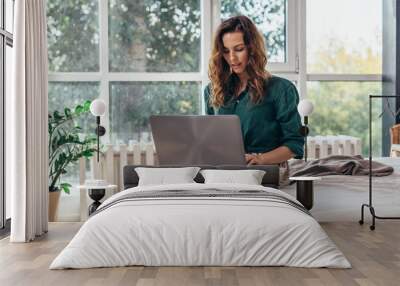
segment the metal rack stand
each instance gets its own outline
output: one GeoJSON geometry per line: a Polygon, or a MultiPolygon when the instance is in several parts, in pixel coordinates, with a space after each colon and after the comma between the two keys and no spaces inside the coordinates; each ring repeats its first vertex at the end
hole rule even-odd
{"type": "Polygon", "coordinates": [[[376,215],[375,210],[373,206],[372,199],[372,100],[375,98],[400,98],[400,95],[369,95],[369,202],[367,205],[366,203],[362,204],[361,209],[361,219],[359,220],[359,224],[363,226],[364,220],[364,207],[370,208],[369,209],[372,216],[372,225],[370,226],[370,230],[375,230],[375,220],[378,219],[400,219],[400,217],[388,217],[380,216],[376,215]]]}

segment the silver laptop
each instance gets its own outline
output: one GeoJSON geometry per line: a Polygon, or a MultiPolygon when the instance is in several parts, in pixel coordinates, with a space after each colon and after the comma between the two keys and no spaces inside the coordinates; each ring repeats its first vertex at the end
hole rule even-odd
{"type": "Polygon", "coordinates": [[[211,115],[209,116],[168,115],[164,116],[150,116],[150,122],[158,159],[160,165],[220,165],[224,164],[235,165],[246,165],[244,148],[239,117],[235,115],[211,115]]]}

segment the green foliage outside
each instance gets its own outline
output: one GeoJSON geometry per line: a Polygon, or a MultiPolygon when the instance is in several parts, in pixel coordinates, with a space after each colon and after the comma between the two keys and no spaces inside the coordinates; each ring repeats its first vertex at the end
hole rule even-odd
{"type": "MultiPolygon", "coordinates": [[[[362,142],[362,152],[365,157],[368,153],[368,138],[369,94],[380,94],[381,87],[381,83],[343,82],[312,82],[307,85],[308,92],[307,97],[314,103],[315,107],[314,111],[309,120],[311,136],[320,135],[347,135],[361,138],[362,142]]],[[[373,106],[373,115],[375,119],[373,122],[373,154],[380,156],[381,152],[381,130],[380,126],[381,122],[378,116],[381,112],[381,105],[378,100],[373,106]]]]}
{"type": "Polygon", "coordinates": [[[92,72],[99,71],[99,46],[98,1],[78,0],[49,0],[47,3],[47,26],[49,66],[49,71],[66,72],[92,72]]]}
{"type": "Polygon", "coordinates": [[[336,38],[328,38],[324,43],[318,43],[319,47],[313,58],[307,58],[307,73],[314,73],[351,74],[380,74],[382,71],[382,64],[381,55],[376,52],[373,52],[372,48],[367,46],[367,44],[360,44],[360,48],[355,51],[346,46],[345,42],[340,41],[336,38]]]}
{"type": "Polygon", "coordinates": [[[176,0],[163,1],[149,0],[132,1],[128,0],[109,0],[109,71],[124,72],[136,71],[145,72],[198,72],[200,68],[200,0],[190,0],[186,1],[176,0]]]}
{"type": "MultiPolygon", "coordinates": [[[[134,1],[126,0],[108,0],[109,14],[108,20],[109,54],[109,70],[117,72],[147,71],[152,72],[195,72],[200,70],[200,0],[190,0],[186,1],[174,0],[167,1],[145,0],[134,1]]],[[[47,5],[48,42],[49,48],[49,70],[63,72],[86,72],[99,70],[99,26],[98,1],[80,0],[49,0],[47,5]]],[[[247,15],[253,19],[265,36],[268,50],[268,55],[271,61],[284,62],[286,45],[285,30],[286,0],[256,1],[233,1],[221,0],[221,17],[225,18],[239,14],[247,15]]]]}
{"type": "MultiPolygon", "coordinates": [[[[67,106],[75,106],[84,102],[88,100],[91,101],[99,97],[100,95],[100,87],[98,82],[50,82],[48,90],[48,106],[49,112],[53,112],[57,110],[63,110],[67,106]]],[[[77,125],[81,126],[83,131],[88,132],[94,132],[95,125],[94,124],[95,120],[93,116],[82,116],[75,119],[77,124],[77,125]]]]}
{"type": "MultiPolygon", "coordinates": [[[[311,135],[347,135],[362,138],[362,151],[364,156],[368,155],[369,94],[381,94],[381,82],[309,82],[307,86],[307,97],[314,103],[315,107],[314,111],[310,118],[311,135]]],[[[377,54],[372,53],[371,49],[365,48],[366,53],[349,52],[344,48],[344,44],[332,39],[321,45],[313,64],[308,66],[308,70],[321,73],[345,73],[349,74],[378,73],[381,71],[381,57],[377,54]]],[[[373,103],[373,124],[372,128],[373,132],[373,153],[376,157],[381,155],[382,141],[382,136],[381,119],[379,116],[382,112],[382,103],[378,100],[373,103]]]]}
{"type": "Polygon", "coordinates": [[[114,143],[120,141],[127,143],[131,140],[142,141],[147,141],[151,138],[143,136],[150,133],[149,119],[150,115],[181,114],[200,114],[200,102],[199,97],[201,84],[194,82],[180,82],[176,83],[160,82],[137,82],[133,83],[113,82],[110,88],[110,102],[111,114],[110,123],[112,135],[112,140],[114,143]]]}

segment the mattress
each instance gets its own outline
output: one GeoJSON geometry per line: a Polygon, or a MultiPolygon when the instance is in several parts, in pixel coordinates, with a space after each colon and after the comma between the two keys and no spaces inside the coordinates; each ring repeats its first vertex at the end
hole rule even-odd
{"type": "Polygon", "coordinates": [[[118,193],[106,200],[81,228],[75,236],[50,265],[50,269],[109,267],[140,265],[149,266],[277,266],[351,268],[350,264],[343,254],[330,239],[318,223],[299,202],[291,196],[276,189],[261,186],[232,184],[202,184],[194,183],[135,187],[118,193]]]}

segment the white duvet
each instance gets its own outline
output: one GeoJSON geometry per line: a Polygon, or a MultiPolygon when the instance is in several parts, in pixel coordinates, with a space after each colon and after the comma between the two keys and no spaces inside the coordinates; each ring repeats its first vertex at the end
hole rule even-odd
{"type": "MultiPolygon", "coordinates": [[[[313,217],[289,205],[260,199],[232,198],[216,198],[154,199],[135,201],[127,201],[116,204],[89,218],[72,240],[50,265],[51,269],[105,267],[136,265],[155,266],[208,266],[281,266],[350,268],[350,264],[313,217]]],[[[263,190],[283,195],[295,201],[294,198],[278,190],[261,186],[230,184],[195,184],[186,184],[144,187],[138,187],[126,190],[115,195],[104,202],[100,208],[108,202],[131,192],[142,192],[152,190],[201,190],[205,188],[213,188],[233,190],[263,190]]]]}

